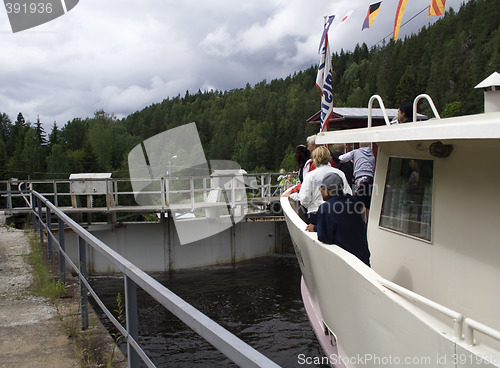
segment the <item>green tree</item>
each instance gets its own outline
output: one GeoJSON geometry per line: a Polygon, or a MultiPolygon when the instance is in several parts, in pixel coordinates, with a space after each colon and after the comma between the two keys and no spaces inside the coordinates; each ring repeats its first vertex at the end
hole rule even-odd
{"type": "Polygon", "coordinates": [[[25,137],[27,132],[30,128],[23,117],[22,113],[19,113],[15,122],[10,131],[10,138],[7,147],[7,151],[10,155],[7,165],[7,170],[11,176],[21,178],[27,178],[29,174],[29,163],[24,159],[23,154],[25,143],[25,137]]]}
{"type": "Polygon", "coordinates": [[[56,122],[54,122],[52,128],[51,132],[49,135],[49,146],[51,146],[52,148],[53,145],[60,144],[61,139],[60,136],[60,131],[57,126],[56,122]]]}
{"type": "Polygon", "coordinates": [[[60,143],[56,143],[51,146],[51,151],[46,160],[47,164],[47,175],[51,178],[61,178],[59,179],[68,178],[71,173],[72,173],[70,159],[67,151],[60,143]]]}
{"type": "Polygon", "coordinates": [[[456,101],[451,103],[446,104],[444,111],[440,114],[440,117],[443,118],[457,116],[462,115],[462,102],[460,101],[456,101]]]}
{"type": "Polygon", "coordinates": [[[297,163],[295,160],[295,152],[294,148],[290,145],[288,145],[287,149],[283,158],[280,164],[280,168],[283,168],[288,172],[296,171],[298,169],[297,167],[297,163]]]}
{"type": "Polygon", "coordinates": [[[8,157],[7,154],[7,146],[4,141],[3,137],[0,136],[0,180],[4,180],[8,179],[7,164],[8,157]]]}
{"type": "Polygon", "coordinates": [[[5,145],[9,143],[12,126],[12,123],[9,117],[4,113],[0,113],[0,135],[2,138],[5,145]]]}
{"type": "Polygon", "coordinates": [[[68,148],[72,150],[77,150],[82,149],[85,140],[86,140],[89,127],[89,120],[83,120],[79,118],[76,118],[68,122],[61,130],[60,134],[62,142],[67,145],[68,148]]]}
{"type": "Polygon", "coordinates": [[[402,76],[396,88],[395,101],[399,104],[405,102],[412,102],[418,94],[416,83],[415,74],[412,67],[408,66],[405,72],[402,76]]]}
{"type": "Polygon", "coordinates": [[[239,133],[235,143],[235,152],[232,159],[237,162],[249,171],[253,171],[257,167],[270,169],[269,163],[273,161],[272,152],[272,145],[269,144],[269,139],[275,136],[274,135],[272,124],[265,122],[258,123],[253,120],[247,119],[243,126],[243,130],[239,133]]]}
{"type": "Polygon", "coordinates": [[[46,145],[48,142],[46,138],[46,133],[40,120],[39,116],[37,116],[37,120],[35,124],[35,128],[36,138],[38,142],[39,145],[46,145]]]}
{"type": "Polygon", "coordinates": [[[29,128],[26,133],[24,141],[24,146],[21,155],[20,160],[23,164],[24,174],[28,176],[29,179],[33,179],[40,178],[44,176],[45,170],[45,160],[44,149],[39,143],[39,138],[37,132],[35,128],[29,128]]]}

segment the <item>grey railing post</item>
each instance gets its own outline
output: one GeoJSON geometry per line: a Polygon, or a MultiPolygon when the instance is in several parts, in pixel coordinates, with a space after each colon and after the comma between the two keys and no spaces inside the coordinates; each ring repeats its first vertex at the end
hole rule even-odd
{"type": "Polygon", "coordinates": [[[13,205],[12,204],[11,183],[9,180],[7,183],[7,209],[11,209],[13,205]]]}
{"type": "Polygon", "coordinates": [[[39,231],[40,243],[43,244],[43,221],[42,204],[40,198],[37,198],[38,211],[39,221],[39,231]]]}
{"type": "MultiPolygon", "coordinates": [[[[83,329],[88,329],[88,291],[86,286],[84,282],[80,279],[79,281],[80,285],[81,307],[81,316],[83,329]]],[[[87,271],[86,248],[86,242],[82,237],[78,236],[78,248],[80,271],[84,278],[87,279],[88,276],[87,271]]]]}
{"type": "Polygon", "coordinates": [[[170,179],[166,178],[165,180],[165,184],[166,200],[166,204],[167,206],[170,205],[170,179]]]}
{"type": "Polygon", "coordinates": [[[267,204],[269,204],[271,200],[272,192],[272,178],[270,174],[267,174],[266,176],[268,180],[268,185],[267,200],[267,204]]]}
{"type": "Polygon", "coordinates": [[[64,225],[64,221],[60,218],[58,218],[58,223],[59,241],[60,251],[59,255],[60,275],[60,279],[63,284],[66,282],[65,276],[66,272],[66,265],[65,258],[63,252],[65,252],[65,240],[64,225]]]}
{"type": "Polygon", "coordinates": [[[36,205],[35,198],[33,193],[31,193],[31,202],[32,212],[32,216],[34,231],[36,232],[38,229],[38,225],[36,213],[36,205]]]}
{"type": "Polygon", "coordinates": [[[58,198],[57,187],[57,183],[55,179],[53,183],[54,197],[54,204],[57,208],[59,206],[58,203],[58,198]]]}
{"type": "Polygon", "coordinates": [[[46,212],[47,232],[47,243],[48,259],[51,260],[52,260],[52,245],[51,226],[51,212],[49,208],[50,207],[46,207],[46,212]]]}
{"type": "Polygon", "coordinates": [[[113,197],[114,195],[114,206],[118,206],[118,180],[114,180],[113,182],[114,190],[113,197]]]}
{"type": "MultiPolygon", "coordinates": [[[[137,300],[137,284],[126,275],[125,276],[125,286],[126,328],[130,337],[132,337],[137,343],[138,339],[138,323],[137,300]]],[[[128,364],[129,368],[139,367],[139,356],[135,349],[131,346],[130,341],[127,341],[128,364]]]]}

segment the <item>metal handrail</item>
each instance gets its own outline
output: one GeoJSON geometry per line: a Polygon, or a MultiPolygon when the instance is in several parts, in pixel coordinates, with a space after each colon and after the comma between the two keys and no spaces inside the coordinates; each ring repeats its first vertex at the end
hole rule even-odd
{"type": "MultiPolygon", "coordinates": [[[[187,176],[182,178],[172,177],[165,177],[156,179],[159,183],[159,189],[146,192],[161,196],[161,208],[165,211],[166,203],[170,203],[170,194],[192,193],[205,193],[213,189],[204,182],[212,177],[202,176],[187,176]],[[177,190],[171,189],[171,183],[177,180],[184,180],[192,182],[198,180],[203,180],[203,188],[198,188],[191,185],[189,189],[177,190]]],[[[73,196],[76,193],[71,193],[70,189],[62,191],[58,190],[58,185],[70,185],[71,180],[67,179],[54,179],[50,180],[32,180],[0,181],[0,183],[6,183],[6,188],[5,195],[7,198],[5,209],[9,210],[13,209],[12,198],[24,196],[21,192],[12,190],[12,185],[26,185],[27,190],[37,190],[37,185],[51,185],[52,192],[38,192],[45,197],[53,197],[53,201],[58,207],[60,198],[73,196]]],[[[255,177],[257,184],[257,188],[251,188],[250,192],[253,198],[261,198],[270,201],[274,188],[279,188],[279,184],[273,185],[272,180],[273,175],[279,176],[279,173],[260,173],[256,174],[243,174],[242,177],[251,179],[255,177]]],[[[105,186],[111,190],[105,194],[113,199],[114,206],[119,204],[118,196],[137,194],[136,192],[118,188],[118,183],[128,183],[146,181],[151,181],[151,178],[136,178],[132,179],[124,178],[95,178],[89,181],[97,181],[110,183],[113,185],[105,186]]],[[[217,178],[233,177],[236,175],[218,175],[217,178]]],[[[106,207],[110,206],[109,200],[106,200],[106,207]]],[[[31,204],[27,202],[28,208],[31,204]]],[[[92,193],[87,194],[92,196],[92,193]]]]}
{"type": "Polygon", "coordinates": [[[377,100],[382,111],[384,119],[386,123],[386,125],[390,125],[390,122],[388,116],[386,112],[385,106],[382,99],[379,95],[372,95],[370,99],[368,105],[368,128],[372,128],[372,109],[373,103],[376,99],[377,100]]]}
{"type": "Polygon", "coordinates": [[[415,99],[413,105],[413,121],[416,122],[417,120],[417,106],[419,101],[423,98],[427,100],[436,118],[440,119],[440,116],[434,104],[432,99],[429,95],[425,94],[419,94],[415,99]]]}
{"type": "MultiPolygon", "coordinates": [[[[367,127],[370,128],[372,127],[372,111],[373,101],[377,100],[381,108],[386,125],[391,125],[382,99],[379,95],[373,95],[370,99],[368,105],[368,123],[367,127]]],[[[417,110],[418,102],[422,99],[426,99],[428,102],[436,118],[440,119],[440,116],[431,97],[426,94],[420,94],[414,99],[413,106],[413,122],[417,122],[417,110]]]]}
{"type": "Polygon", "coordinates": [[[494,329],[477,321],[470,318],[465,318],[464,323],[465,329],[464,333],[465,337],[465,341],[470,345],[475,346],[474,337],[474,331],[478,331],[500,342],[500,331],[494,329]]]}
{"type": "Polygon", "coordinates": [[[423,296],[394,283],[383,278],[380,278],[379,281],[381,285],[401,295],[425,305],[453,319],[454,323],[454,336],[461,341],[462,337],[463,315],[449,308],[442,305],[423,296]]]}
{"type": "MultiPolygon", "coordinates": [[[[136,286],[141,288],[202,337],[238,365],[248,367],[279,367],[278,365],[247,344],[175,294],[87,231],[38,192],[31,190],[32,202],[33,221],[35,228],[39,230],[41,243],[43,242],[44,228],[47,232],[48,255],[52,254],[51,245],[55,243],[61,255],[60,262],[68,262],[79,276],[82,299],[82,326],[88,326],[88,320],[84,321],[83,311],[87,308],[85,301],[87,290],[92,294],[101,308],[127,340],[128,358],[129,367],[139,367],[139,357],[150,367],[155,367],[137,342],[138,332],[136,286]],[[107,259],[120,272],[124,274],[125,287],[126,329],[112,315],[93,290],[86,277],[85,245],[91,247],[107,259]],[[79,259],[79,267],[73,263],[65,251],[64,230],[65,225],[72,229],[78,235],[79,255],[85,259],[79,259]],[[52,233],[52,215],[57,216],[59,227],[58,238],[52,233]],[[46,222],[44,224],[42,205],[45,206],[46,222]]],[[[61,281],[65,282],[65,264],[60,263],[61,281]]]]}

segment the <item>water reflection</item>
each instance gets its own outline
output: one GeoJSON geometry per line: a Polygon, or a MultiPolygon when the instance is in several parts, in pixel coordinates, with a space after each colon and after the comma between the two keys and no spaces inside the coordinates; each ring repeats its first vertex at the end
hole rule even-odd
{"type": "MultiPolygon", "coordinates": [[[[323,356],[307,319],[300,295],[300,271],[295,257],[290,255],[269,257],[248,261],[232,266],[220,266],[194,270],[151,274],[159,281],[185,300],[256,349],[283,367],[312,367],[316,365],[299,364],[298,354],[308,357],[319,357],[323,356]]],[[[141,290],[138,290],[139,320],[140,342],[157,367],[230,367],[236,365],[229,360],[141,290]]],[[[103,300],[112,310],[116,309],[116,297],[119,291],[123,294],[123,280],[109,277],[94,277],[92,283],[99,293],[103,293],[103,300]]]]}

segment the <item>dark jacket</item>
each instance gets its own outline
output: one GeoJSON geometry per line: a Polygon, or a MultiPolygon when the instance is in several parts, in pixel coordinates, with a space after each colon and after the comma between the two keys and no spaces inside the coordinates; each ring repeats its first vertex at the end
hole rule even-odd
{"type": "Polygon", "coordinates": [[[317,213],[317,225],[314,227],[317,232],[319,240],[327,244],[334,244],[353,254],[370,267],[369,257],[370,258],[366,234],[366,226],[362,219],[360,212],[359,204],[355,203],[352,195],[335,195],[319,206],[317,213]]]}
{"type": "Polygon", "coordinates": [[[353,165],[352,161],[342,162],[340,162],[339,157],[344,153],[340,152],[335,152],[331,153],[332,158],[335,164],[335,167],[339,169],[344,173],[349,184],[352,186],[354,181],[353,172],[353,165]]]}

